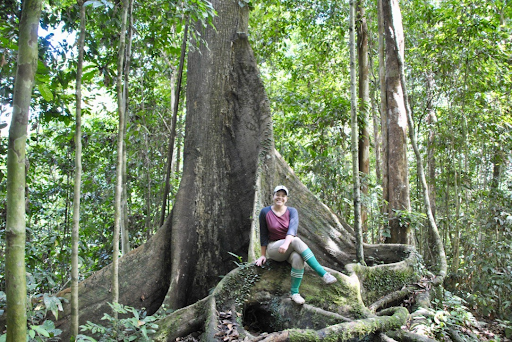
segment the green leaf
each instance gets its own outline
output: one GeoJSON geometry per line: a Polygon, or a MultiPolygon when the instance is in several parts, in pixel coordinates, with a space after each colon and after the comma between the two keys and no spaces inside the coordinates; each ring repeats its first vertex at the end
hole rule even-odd
{"type": "Polygon", "coordinates": [[[44,336],[45,337],[50,337],[50,335],[49,333],[44,327],[40,326],[31,326],[31,329],[44,336]]]}
{"type": "Polygon", "coordinates": [[[87,72],[83,74],[82,75],[82,81],[89,81],[97,74],[97,70],[95,69],[92,70],[87,72]]]}
{"type": "Polygon", "coordinates": [[[44,99],[49,102],[53,101],[53,94],[50,90],[46,85],[47,84],[39,84],[38,87],[39,91],[44,99]]]}
{"type": "MultiPolygon", "coordinates": [[[[58,313],[59,311],[63,311],[63,307],[61,302],[59,298],[54,296],[49,296],[49,295],[45,293],[43,297],[44,299],[44,303],[47,309],[51,311],[56,318],[57,320],[58,318],[58,313]]],[[[53,326],[52,330],[55,327],[53,326]]],[[[48,321],[52,323],[54,322],[48,321]]]]}
{"type": "Polygon", "coordinates": [[[17,51],[18,49],[18,45],[3,37],[0,37],[0,40],[1,46],[10,50],[14,50],[17,51]]]}

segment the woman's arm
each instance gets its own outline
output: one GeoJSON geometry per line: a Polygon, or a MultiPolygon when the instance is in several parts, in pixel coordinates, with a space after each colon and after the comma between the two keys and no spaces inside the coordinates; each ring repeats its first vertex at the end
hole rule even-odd
{"type": "Polygon", "coordinates": [[[287,235],[297,236],[298,227],[299,223],[298,211],[294,208],[292,207],[288,207],[289,213],[289,225],[287,233],[287,235]]]}
{"type": "Polygon", "coordinates": [[[256,260],[255,265],[259,266],[263,265],[266,261],[266,251],[268,243],[268,229],[266,219],[266,214],[269,210],[268,211],[266,207],[260,211],[259,220],[261,253],[261,256],[256,260]]]}
{"type": "Polygon", "coordinates": [[[268,244],[268,229],[266,219],[266,215],[270,209],[264,208],[260,211],[259,217],[259,221],[260,239],[260,245],[266,247],[268,244]]]}

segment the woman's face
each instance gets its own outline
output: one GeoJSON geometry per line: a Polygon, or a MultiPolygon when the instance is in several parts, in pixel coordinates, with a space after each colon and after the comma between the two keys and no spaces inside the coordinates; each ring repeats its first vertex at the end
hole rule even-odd
{"type": "Polygon", "coordinates": [[[273,198],[274,200],[274,204],[279,206],[280,205],[285,205],[285,204],[287,201],[287,196],[285,191],[281,190],[280,190],[275,193],[273,198]]]}

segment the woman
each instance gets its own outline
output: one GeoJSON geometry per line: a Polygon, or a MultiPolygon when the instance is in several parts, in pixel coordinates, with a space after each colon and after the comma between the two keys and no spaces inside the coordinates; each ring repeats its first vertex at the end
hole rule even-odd
{"type": "Polygon", "coordinates": [[[287,188],[282,185],[278,185],[274,190],[273,201],[273,205],[262,209],[259,216],[260,232],[261,256],[256,260],[255,265],[260,266],[266,262],[267,257],[276,261],[283,261],[287,260],[292,266],[291,273],[291,299],[298,304],[304,304],[305,300],[299,293],[299,288],[304,272],[304,260],[320,276],[326,284],[332,284],[338,280],[324,269],[319,263],[309,248],[297,235],[298,221],[298,213],[295,208],[286,206],[289,192],[287,188]]]}

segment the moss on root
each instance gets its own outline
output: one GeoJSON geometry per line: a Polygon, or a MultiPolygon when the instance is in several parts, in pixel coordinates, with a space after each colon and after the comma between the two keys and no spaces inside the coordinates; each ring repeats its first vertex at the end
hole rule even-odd
{"type": "Polygon", "coordinates": [[[349,266],[356,273],[360,280],[362,288],[361,294],[365,303],[370,304],[385,295],[398,290],[408,284],[412,284],[421,278],[421,272],[420,263],[415,255],[411,255],[406,261],[398,263],[386,265],[381,265],[369,267],[362,266],[358,264],[349,266]]]}
{"type": "Polygon", "coordinates": [[[295,342],[318,341],[343,341],[358,340],[380,331],[392,330],[396,329],[405,324],[408,316],[408,312],[405,308],[399,307],[388,310],[388,313],[392,316],[382,316],[369,318],[346,323],[336,324],[320,330],[300,329],[292,329],[288,330],[289,340],[295,342]]]}

